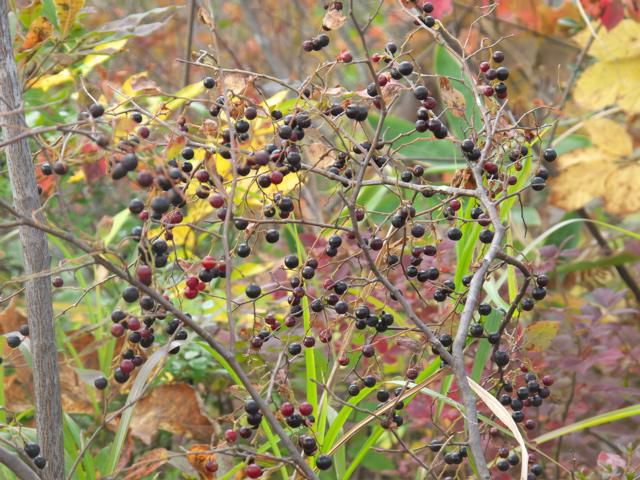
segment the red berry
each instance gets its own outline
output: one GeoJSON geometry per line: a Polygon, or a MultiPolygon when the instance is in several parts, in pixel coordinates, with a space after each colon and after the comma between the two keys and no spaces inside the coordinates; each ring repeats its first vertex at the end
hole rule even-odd
{"type": "Polygon", "coordinates": [[[120,367],[121,371],[122,371],[127,374],[131,373],[134,370],[135,366],[132,360],[128,359],[126,359],[121,362],[120,367]]]}
{"type": "Polygon", "coordinates": [[[209,178],[209,174],[206,170],[202,169],[201,169],[196,172],[195,177],[199,182],[204,183],[208,182],[209,178]]]}
{"type": "Polygon", "coordinates": [[[498,172],[498,166],[494,163],[490,162],[486,162],[484,165],[484,170],[489,173],[492,174],[494,174],[498,172]]]}
{"type": "Polygon", "coordinates": [[[349,358],[345,356],[342,356],[338,358],[338,361],[339,365],[343,366],[347,366],[349,363],[349,358]]]}
{"type": "Polygon", "coordinates": [[[313,410],[313,406],[309,403],[308,402],[304,402],[300,404],[299,409],[300,414],[304,416],[308,416],[312,414],[313,410]]]}
{"type": "Polygon", "coordinates": [[[137,276],[140,281],[145,285],[149,286],[152,282],[152,270],[150,266],[146,265],[140,265],[137,270],[137,276]]]}
{"type": "Polygon", "coordinates": [[[206,283],[199,281],[197,286],[197,290],[200,291],[204,291],[206,288],[206,283]]]}
{"type": "Polygon", "coordinates": [[[212,207],[215,208],[219,208],[223,206],[224,204],[224,197],[219,193],[215,193],[209,198],[209,202],[212,207]]]}
{"type": "Polygon", "coordinates": [[[64,282],[62,278],[58,276],[56,277],[54,277],[52,281],[52,285],[57,288],[59,288],[63,286],[64,284],[64,282]]]}
{"type": "Polygon", "coordinates": [[[479,67],[481,72],[487,72],[490,68],[490,64],[487,62],[482,62],[479,67]]]}
{"type": "Polygon", "coordinates": [[[231,429],[229,429],[225,431],[225,438],[228,443],[235,443],[237,440],[237,432],[231,429]]]}
{"type": "Polygon", "coordinates": [[[252,464],[247,466],[245,472],[248,478],[258,478],[262,476],[262,469],[259,465],[255,464],[252,464]]]}
{"type": "Polygon", "coordinates": [[[140,320],[136,317],[132,317],[128,319],[127,323],[129,330],[133,331],[137,331],[141,328],[141,324],[140,320]]]}
{"type": "Polygon", "coordinates": [[[210,270],[216,267],[217,262],[214,257],[210,256],[205,256],[202,260],[201,264],[202,264],[203,268],[210,270]]]}
{"type": "Polygon", "coordinates": [[[377,77],[377,79],[378,85],[381,87],[385,86],[388,82],[388,78],[386,75],[382,74],[377,77]]]}
{"type": "Polygon", "coordinates": [[[196,277],[192,276],[187,278],[186,283],[187,287],[193,289],[197,289],[199,283],[199,279],[196,277]]]}
{"type": "Polygon", "coordinates": [[[293,415],[294,411],[295,410],[293,405],[289,402],[286,402],[281,405],[280,410],[282,414],[286,417],[293,415]]]}
{"type": "Polygon", "coordinates": [[[187,287],[184,291],[184,294],[187,299],[192,299],[196,297],[198,293],[198,290],[187,287]]]}
{"type": "Polygon", "coordinates": [[[352,54],[348,51],[345,50],[340,53],[338,60],[343,62],[346,63],[350,63],[353,59],[353,58],[352,54]]]}
{"type": "Polygon", "coordinates": [[[123,335],[125,331],[124,326],[119,323],[112,325],[111,332],[114,337],[119,337],[123,335]]]}
{"type": "Polygon", "coordinates": [[[461,207],[461,203],[459,200],[455,199],[453,200],[451,200],[450,205],[451,209],[455,211],[459,210],[461,207]]]}
{"type": "Polygon", "coordinates": [[[542,381],[545,386],[549,386],[553,385],[554,381],[554,377],[550,375],[545,375],[544,377],[543,375],[542,381]]]}
{"type": "Polygon", "coordinates": [[[215,461],[211,460],[209,460],[205,465],[205,470],[210,473],[215,473],[218,469],[218,465],[215,461]]]}
{"type": "Polygon", "coordinates": [[[381,55],[376,53],[377,54],[372,55],[371,60],[375,63],[379,62],[381,59],[381,55]]]}
{"type": "Polygon", "coordinates": [[[275,171],[273,172],[272,172],[270,177],[273,184],[277,185],[283,182],[284,176],[281,171],[275,171]]]}
{"type": "Polygon", "coordinates": [[[145,221],[148,220],[149,216],[149,215],[148,211],[144,210],[138,215],[138,216],[141,221],[145,221]]]}

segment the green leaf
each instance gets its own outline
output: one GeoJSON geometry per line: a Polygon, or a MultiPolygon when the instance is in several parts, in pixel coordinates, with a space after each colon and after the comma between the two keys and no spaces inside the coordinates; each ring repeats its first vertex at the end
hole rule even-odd
{"type": "Polygon", "coordinates": [[[105,247],[108,247],[122,229],[127,220],[130,216],[130,212],[128,208],[117,213],[113,218],[113,222],[111,228],[109,232],[104,239],[104,243],[105,247]]]}
{"type": "Polygon", "coordinates": [[[380,426],[376,425],[371,433],[365,442],[355,456],[351,461],[349,467],[342,478],[342,480],[349,480],[349,479],[369,452],[371,448],[375,445],[379,438],[384,432],[384,429],[380,426]]]}
{"type": "Polygon", "coordinates": [[[170,344],[161,348],[152,354],[142,366],[132,385],[126,401],[126,405],[133,405],[123,412],[112,445],[109,457],[108,469],[111,474],[115,473],[118,463],[120,459],[131,420],[135,408],[135,404],[142,396],[147,382],[152,376],[156,368],[167,356],[169,350],[174,347],[170,344]]]}
{"type": "Polygon", "coordinates": [[[477,106],[474,94],[468,86],[474,84],[468,77],[464,75],[460,63],[453,57],[447,51],[443,46],[437,45],[434,50],[434,65],[435,73],[449,79],[452,87],[463,95],[465,102],[465,115],[466,119],[458,117],[449,112],[446,113],[447,120],[450,130],[458,139],[462,139],[468,136],[466,132],[469,127],[466,121],[471,121],[474,129],[477,130],[481,128],[482,122],[480,112],[477,106]]]}
{"type": "Polygon", "coordinates": [[[54,0],[42,0],[42,13],[58,30],[59,27],[54,0]]]}
{"type": "MultiPolygon", "coordinates": [[[[579,245],[582,227],[581,223],[575,223],[567,224],[549,235],[544,243],[546,245],[555,245],[564,249],[574,248],[579,245]]],[[[578,214],[574,212],[568,212],[561,218],[560,223],[568,220],[581,219],[582,217],[578,214]]]]}
{"type": "Polygon", "coordinates": [[[569,434],[577,432],[588,428],[592,428],[597,426],[622,420],[628,418],[640,415],[640,404],[636,404],[631,406],[604,413],[557,429],[546,433],[534,439],[533,442],[537,444],[542,444],[569,434]]]}
{"type": "Polygon", "coordinates": [[[605,257],[593,260],[576,261],[557,267],[555,271],[561,274],[565,274],[579,271],[590,270],[598,268],[605,268],[620,265],[637,263],[640,259],[640,257],[634,255],[630,253],[621,253],[621,254],[605,257]]]}
{"type": "Polygon", "coordinates": [[[577,149],[584,148],[592,146],[592,143],[589,137],[582,135],[574,134],[568,136],[564,138],[556,144],[554,144],[554,148],[558,154],[561,155],[577,149]]]}
{"type": "MultiPolygon", "coordinates": [[[[412,123],[399,117],[389,116],[385,120],[383,130],[383,140],[388,141],[400,135],[407,134],[396,141],[392,145],[402,156],[420,159],[429,162],[445,159],[449,160],[459,158],[459,151],[451,141],[435,139],[431,132],[420,133],[415,131],[415,125],[412,123]]],[[[377,126],[380,116],[374,112],[370,112],[368,118],[370,123],[374,128],[377,126]]]]}
{"type": "MultiPolygon", "coordinates": [[[[480,382],[482,374],[489,358],[489,356],[493,348],[486,338],[479,341],[473,365],[471,378],[477,382],[480,382]]],[[[496,309],[493,309],[489,316],[486,319],[484,323],[485,331],[490,333],[496,331],[501,321],[501,316],[496,309]]]]}

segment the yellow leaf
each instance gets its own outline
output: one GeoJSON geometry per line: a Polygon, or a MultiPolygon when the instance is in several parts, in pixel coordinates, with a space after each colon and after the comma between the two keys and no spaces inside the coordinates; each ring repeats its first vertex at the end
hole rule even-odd
{"type": "Polygon", "coordinates": [[[599,118],[586,121],[584,127],[588,133],[593,145],[597,147],[601,150],[617,157],[622,157],[630,155],[633,150],[633,142],[624,125],[615,121],[605,118],[599,118]]]}
{"type": "Polygon", "coordinates": [[[628,166],[622,166],[615,169],[610,173],[604,182],[606,192],[604,196],[606,210],[614,214],[620,215],[639,212],[640,210],[640,190],[638,187],[640,184],[640,164],[635,163],[628,166]]]}
{"type": "MultiPolygon", "coordinates": [[[[581,164],[577,164],[565,169],[556,177],[551,182],[551,194],[550,199],[552,204],[568,211],[575,210],[583,207],[588,203],[595,198],[602,197],[605,193],[605,187],[603,179],[613,170],[617,167],[611,162],[603,162],[593,166],[581,164]]],[[[597,153],[597,149],[592,149],[597,153]]]]}
{"type": "MultiPolygon", "coordinates": [[[[608,32],[604,31],[599,32],[598,37],[590,47],[589,54],[602,61],[611,62],[621,59],[626,59],[636,57],[640,57],[640,22],[629,19],[624,19],[617,26],[608,32]]],[[[582,48],[586,45],[592,33],[585,28],[581,33],[575,36],[574,39],[582,48]]]]}
{"type": "Polygon", "coordinates": [[[79,70],[85,76],[96,66],[106,61],[115,53],[123,49],[127,42],[127,39],[120,39],[122,40],[117,40],[98,45],[93,48],[94,54],[87,55],[81,64],[79,70]]]}
{"type": "Polygon", "coordinates": [[[62,36],[66,36],[73,26],[77,15],[84,5],[84,0],[55,0],[56,12],[60,26],[62,36]]]}
{"type": "Polygon", "coordinates": [[[558,159],[557,164],[559,170],[564,170],[576,165],[581,165],[586,168],[595,168],[593,167],[587,167],[587,164],[594,162],[601,162],[615,159],[607,153],[595,148],[588,148],[580,149],[572,151],[570,154],[563,155],[558,159]]]}
{"type": "Polygon", "coordinates": [[[163,120],[167,118],[169,113],[183,105],[188,100],[190,100],[202,93],[205,88],[202,82],[198,81],[183,88],[174,94],[175,98],[165,104],[162,109],[162,113],[157,116],[163,120]]]}
{"type": "Polygon", "coordinates": [[[53,26],[46,17],[40,16],[31,22],[23,43],[21,49],[24,50],[30,49],[36,47],[51,37],[53,30],[53,26]]]}
{"type": "Polygon", "coordinates": [[[288,90],[281,90],[269,98],[264,101],[261,105],[270,109],[276,107],[285,100],[289,92],[288,90]]]}
{"type": "Polygon", "coordinates": [[[626,112],[635,114],[640,113],[640,95],[638,95],[638,85],[640,85],[640,57],[630,58],[611,62],[607,61],[599,62],[592,65],[585,70],[577,81],[574,91],[574,100],[584,108],[591,110],[598,110],[615,103],[626,112]]]}
{"type": "MultiPolygon", "coordinates": [[[[78,68],[84,77],[97,65],[104,62],[110,58],[111,54],[122,49],[127,42],[127,39],[123,39],[98,45],[93,49],[95,53],[86,56],[78,68]]],[[[67,68],[55,74],[49,75],[45,75],[39,78],[31,87],[40,89],[46,91],[55,86],[60,85],[73,80],[74,77],[72,69],[67,68]]]]}
{"type": "Polygon", "coordinates": [[[529,351],[539,352],[544,351],[548,348],[553,340],[557,335],[560,325],[560,323],[556,321],[538,321],[528,326],[525,331],[525,339],[524,348],[529,351]]]}
{"type": "Polygon", "coordinates": [[[86,178],[83,169],[79,169],[69,178],[68,182],[71,183],[77,183],[82,181],[86,178]]]}
{"type": "Polygon", "coordinates": [[[122,85],[121,91],[127,98],[134,97],[142,93],[151,93],[156,94],[160,93],[160,90],[155,82],[148,77],[148,72],[144,71],[130,76],[122,85]]]}

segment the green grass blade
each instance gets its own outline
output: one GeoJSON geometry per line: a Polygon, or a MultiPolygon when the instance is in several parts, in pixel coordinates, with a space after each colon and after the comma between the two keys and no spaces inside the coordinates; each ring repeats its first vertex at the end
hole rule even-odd
{"type": "Polygon", "coordinates": [[[344,477],[339,477],[343,480],[349,480],[351,476],[355,471],[362,461],[368,452],[375,444],[378,440],[380,436],[384,433],[384,429],[381,426],[377,425],[373,430],[365,442],[352,460],[347,470],[344,475],[344,477]]]}
{"type": "MultiPolygon", "coordinates": [[[[196,342],[203,348],[217,361],[230,376],[233,381],[238,385],[243,386],[242,382],[224,358],[209,345],[204,342],[196,342]]],[[[280,457],[282,456],[278,446],[279,440],[273,433],[266,419],[261,423],[268,440],[268,446],[276,456],[280,457]]],[[[284,465],[280,470],[283,480],[287,480],[288,476],[284,465]]]]}
{"type": "Polygon", "coordinates": [[[631,406],[604,413],[557,429],[539,436],[533,440],[537,444],[541,444],[575,432],[605,424],[622,420],[629,417],[640,416],[640,404],[636,404],[631,406]]]}
{"type": "MultiPolygon", "coordinates": [[[[305,363],[306,399],[313,407],[315,412],[319,412],[318,422],[313,427],[320,443],[323,441],[326,418],[326,409],[325,402],[319,409],[317,387],[317,373],[315,357],[315,349],[311,348],[305,348],[304,353],[305,363]]],[[[298,257],[303,260],[305,251],[299,236],[298,229],[295,224],[288,224],[287,226],[295,243],[298,257]]],[[[309,310],[308,297],[304,296],[302,300],[303,314],[303,323],[305,332],[311,331],[311,320],[309,310]]]]}

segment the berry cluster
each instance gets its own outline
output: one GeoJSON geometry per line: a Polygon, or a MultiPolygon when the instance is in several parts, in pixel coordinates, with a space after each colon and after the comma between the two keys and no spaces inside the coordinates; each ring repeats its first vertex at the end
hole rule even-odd
{"type": "Polygon", "coordinates": [[[525,413],[528,407],[540,407],[545,399],[549,397],[551,393],[550,387],[554,382],[553,376],[545,375],[540,381],[535,373],[528,371],[528,368],[523,366],[521,369],[524,373],[523,378],[523,385],[517,388],[512,382],[505,382],[502,387],[506,393],[500,395],[499,400],[502,405],[510,407],[512,411],[512,417],[515,422],[520,423],[524,422],[525,429],[532,430],[536,428],[536,422],[532,419],[526,419],[525,413]]]}

